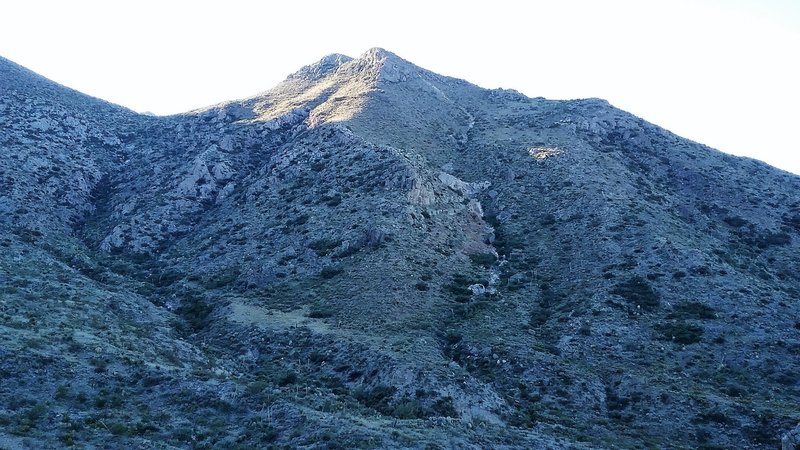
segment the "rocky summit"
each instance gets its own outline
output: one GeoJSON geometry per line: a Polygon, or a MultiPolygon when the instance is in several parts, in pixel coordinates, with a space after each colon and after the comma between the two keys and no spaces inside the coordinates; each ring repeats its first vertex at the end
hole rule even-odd
{"type": "Polygon", "coordinates": [[[374,48],[356,59],[333,54],[292,74],[275,88],[250,98],[164,118],[142,114],[75,92],[0,57],[0,449],[86,448],[197,449],[241,448],[598,449],[770,449],[795,445],[800,408],[800,178],[754,160],[731,156],[682,138],[598,99],[554,101],[502,89],[491,90],[427,71],[387,51],[374,48]]]}

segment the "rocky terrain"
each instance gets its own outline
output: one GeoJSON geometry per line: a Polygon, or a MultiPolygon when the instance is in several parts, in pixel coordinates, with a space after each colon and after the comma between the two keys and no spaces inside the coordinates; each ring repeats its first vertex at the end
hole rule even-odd
{"type": "Polygon", "coordinates": [[[273,89],[250,98],[169,117],[142,115],[70,90],[0,57],[0,448],[508,448],[776,448],[800,420],[800,178],[757,161],[731,156],[682,138],[597,99],[558,101],[527,97],[513,90],[488,90],[424,70],[382,49],[373,49],[356,59],[334,54],[299,70],[273,89]]]}

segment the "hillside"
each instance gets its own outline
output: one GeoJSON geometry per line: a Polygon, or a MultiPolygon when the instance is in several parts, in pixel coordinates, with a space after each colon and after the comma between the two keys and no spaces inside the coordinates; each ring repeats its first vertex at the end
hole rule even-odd
{"type": "Polygon", "coordinates": [[[0,58],[0,375],[0,448],[115,447],[178,448],[773,448],[800,420],[800,177],[688,141],[598,99],[558,101],[527,97],[512,90],[488,90],[422,69],[385,50],[373,49],[356,59],[334,54],[299,70],[273,89],[250,98],[169,117],[143,116],[58,85],[0,58]]]}

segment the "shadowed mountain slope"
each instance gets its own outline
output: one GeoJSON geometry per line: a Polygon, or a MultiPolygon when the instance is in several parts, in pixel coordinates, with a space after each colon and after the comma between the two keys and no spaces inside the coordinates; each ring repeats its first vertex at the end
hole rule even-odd
{"type": "Polygon", "coordinates": [[[253,97],[170,117],[142,116],[52,83],[6,60],[0,60],[0,296],[0,448],[121,445],[148,448],[261,448],[266,447],[357,448],[771,448],[799,421],[800,367],[800,178],[753,160],[734,157],[682,138],[597,99],[553,101],[504,90],[490,90],[424,70],[383,49],[373,49],[356,59],[334,54],[299,70],[273,89],[253,97]]]}

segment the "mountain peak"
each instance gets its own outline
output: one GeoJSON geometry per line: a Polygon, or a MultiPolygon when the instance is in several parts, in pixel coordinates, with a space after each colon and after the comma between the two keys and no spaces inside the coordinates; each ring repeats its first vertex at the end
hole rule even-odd
{"type": "Polygon", "coordinates": [[[351,76],[366,75],[375,79],[390,82],[396,82],[408,80],[411,74],[422,69],[412,63],[383,48],[373,47],[355,59],[345,55],[337,53],[330,54],[311,64],[305,66],[289,76],[287,80],[303,80],[312,82],[320,80],[342,68],[351,76]]]}
{"type": "Polygon", "coordinates": [[[405,81],[411,78],[414,73],[419,73],[422,69],[410,62],[402,58],[391,52],[379,47],[375,47],[368,50],[357,59],[353,61],[352,70],[355,72],[374,74],[378,81],[382,81],[392,83],[405,81]]]}
{"type": "Polygon", "coordinates": [[[342,65],[353,60],[353,58],[342,54],[334,53],[325,56],[315,63],[305,66],[287,78],[291,79],[295,79],[299,78],[311,81],[322,78],[334,71],[342,65]]]}
{"type": "Polygon", "coordinates": [[[379,47],[373,47],[361,55],[358,59],[373,65],[381,66],[385,66],[389,65],[413,67],[418,69],[418,67],[412,63],[400,57],[394,53],[379,47]]]}
{"type": "Polygon", "coordinates": [[[360,58],[366,58],[387,59],[392,58],[401,59],[394,53],[384,49],[380,47],[373,47],[366,51],[360,58]]]}

